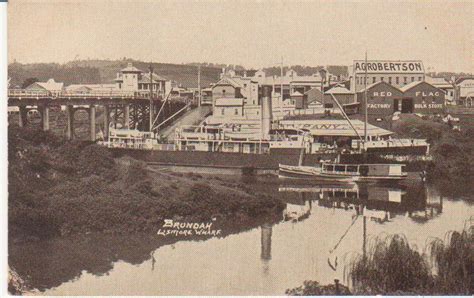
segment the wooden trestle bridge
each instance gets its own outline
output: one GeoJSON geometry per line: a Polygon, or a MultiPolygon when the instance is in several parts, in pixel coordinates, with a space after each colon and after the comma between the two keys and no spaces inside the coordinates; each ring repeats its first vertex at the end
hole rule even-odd
{"type": "MultiPolygon", "coordinates": [[[[121,91],[95,92],[80,93],[36,91],[15,89],[8,91],[8,107],[18,107],[18,126],[23,127],[29,124],[28,111],[37,111],[41,118],[42,130],[50,130],[50,110],[59,108],[66,111],[66,137],[70,140],[75,138],[74,127],[74,115],[76,111],[82,110],[88,113],[91,140],[96,141],[96,112],[98,108],[103,114],[103,126],[102,124],[104,138],[107,138],[110,123],[121,123],[122,127],[150,132],[150,117],[154,118],[154,123],[160,123],[171,115],[176,115],[190,106],[190,99],[178,98],[166,98],[162,92],[149,93],[121,91]],[[152,107],[152,113],[149,112],[152,107]]],[[[153,131],[157,126],[152,126],[153,131]]]]}

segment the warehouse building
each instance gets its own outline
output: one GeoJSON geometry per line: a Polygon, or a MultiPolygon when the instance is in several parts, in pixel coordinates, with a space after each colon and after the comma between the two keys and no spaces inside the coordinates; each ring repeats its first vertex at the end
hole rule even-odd
{"type": "MultiPolygon", "coordinates": [[[[432,114],[439,114],[443,112],[445,99],[445,95],[444,91],[426,82],[421,81],[411,83],[401,88],[397,88],[384,81],[380,81],[367,86],[367,109],[368,119],[370,123],[390,122],[392,117],[396,113],[409,113],[432,114]]],[[[365,88],[356,93],[362,114],[365,112],[365,88]]]]}
{"type": "Polygon", "coordinates": [[[403,99],[396,102],[399,106],[397,110],[403,113],[437,114],[439,114],[443,112],[445,100],[445,93],[443,90],[423,81],[419,82],[413,82],[399,89],[403,92],[403,99]]]}
{"type": "Polygon", "coordinates": [[[358,92],[366,87],[366,85],[370,85],[379,82],[385,82],[396,87],[402,87],[411,83],[425,80],[425,73],[422,61],[417,60],[409,61],[379,60],[367,60],[367,74],[366,71],[366,62],[363,60],[355,60],[349,68],[351,83],[351,91],[358,92]],[[366,80],[366,74],[367,76],[367,83],[366,80]]]}

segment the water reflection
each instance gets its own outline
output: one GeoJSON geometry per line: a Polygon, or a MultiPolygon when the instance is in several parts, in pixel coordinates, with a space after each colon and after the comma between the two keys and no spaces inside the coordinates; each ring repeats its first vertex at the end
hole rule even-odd
{"type": "Polygon", "coordinates": [[[422,223],[434,218],[442,213],[443,207],[443,197],[432,194],[428,197],[428,190],[422,183],[408,186],[397,185],[358,184],[336,185],[320,185],[316,186],[294,185],[289,185],[279,186],[278,191],[285,194],[284,196],[287,201],[283,219],[288,220],[299,221],[305,219],[311,214],[312,202],[317,202],[317,207],[342,209],[353,215],[362,216],[379,223],[383,223],[391,221],[395,216],[407,216],[416,222],[422,223]]]}
{"type": "Polygon", "coordinates": [[[399,185],[358,184],[348,185],[310,185],[298,183],[282,184],[280,180],[272,179],[263,182],[256,179],[248,186],[255,190],[282,199],[286,204],[286,209],[275,221],[257,218],[254,222],[238,225],[227,223],[223,238],[178,239],[136,236],[119,237],[110,235],[96,235],[78,239],[58,239],[33,243],[10,243],[9,262],[21,276],[27,276],[33,288],[45,289],[47,294],[106,294],[179,295],[187,294],[206,295],[210,294],[233,295],[267,294],[282,295],[286,288],[293,287],[308,279],[315,279],[323,283],[332,282],[335,277],[341,279],[343,256],[350,251],[365,252],[367,236],[382,233],[405,233],[409,237],[424,240],[429,236],[442,236],[445,232],[456,228],[453,220],[457,215],[462,219],[474,209],[471,205],[446,200],[435,191],[421,184],[399,185]],[[179,275],[179,286],[174,282],[179,275]]]}

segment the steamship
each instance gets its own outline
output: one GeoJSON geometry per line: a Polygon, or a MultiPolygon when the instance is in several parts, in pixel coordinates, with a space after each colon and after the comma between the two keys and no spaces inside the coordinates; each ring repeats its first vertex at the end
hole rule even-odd
{"type": "Polygon", "coordinates": [[[392,132],[383,129],[357,120],[337,120],[331,119],[309,120],[286,120],[272,121],[271,89],[264,86],[261,109],[261,116],[259,120],[238,121],[227,123],[204,123],[197,126],[182,126],[176,129],[174,136],[174,144],[160,144],[158,134],[151,132],[142,132],[137,130],[109,129],[108,141],[101,142],[112,150],[116,156],[129,155],[153,164],[172,165],[222,167],[278,170],[280,164],[292,166],[317,166],[321,160],[335,160],[342,152],[347,160],[361,155],[360,134],[366,129],[368,142],[364,143],[367,152],[376,152],[380,149],[382,153],[399,154],[427,154],[430,145],[424,140],[399,140],[395,142],[391,138],[392,132]]]}

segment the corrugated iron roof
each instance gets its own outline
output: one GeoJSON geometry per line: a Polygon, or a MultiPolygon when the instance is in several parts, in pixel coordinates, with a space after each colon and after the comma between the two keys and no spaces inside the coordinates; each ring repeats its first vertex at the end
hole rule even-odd
{"type": "MultiPolygon", "coordinates": [[[[320,119],[322,120],[281,120],[280,123],[283,127],[288,128],[306,129],[310,130],[311,134],[315,136],[333,136],[356,137],[358,136],[346,120],[320,119]]],[[[385,136],[393,134],[393,132],[384,129],[367,123],[367,132],[369,136],[385,136]]],[[[364,133],[364,122],[357,120],[350,120],[361,137],[364,133]]]]}
{"type": "Polygon", "coordinates": [[[64,83],[60,82],[55,82],[54,79],[50,79],[46,82],[36,82],[27,87],[27,89],[35,88],[34,87],[34,85],[40,86],[42,88],[48,91],[60,91],[63,89],[64,85],[64,83]]]}
{"type": "Polygon", "coordinates": [[[338,86],[335,87],[330,89],[331,90],[326,91],[326,93],[331,94],[353,94],[355,93],[349,90],[344,87],[338,86]]]}

